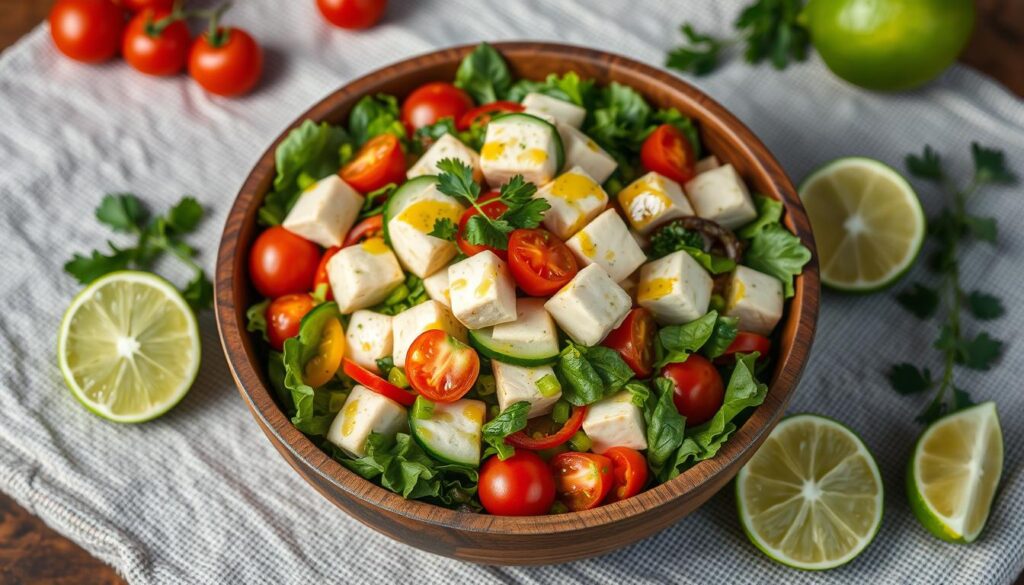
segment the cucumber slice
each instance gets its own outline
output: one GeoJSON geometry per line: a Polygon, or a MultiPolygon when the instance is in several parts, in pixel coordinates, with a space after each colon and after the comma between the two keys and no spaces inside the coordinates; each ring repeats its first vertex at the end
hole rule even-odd
{"type": "Polygon", "coordinates": [[[557,330],[554,321],[544,308],[544,299],[522,298],[517,300],[517,319],[512,322],[469,332],[471,345],[486,357],[516,366],[533,367],[550,364],[555,361],[559,353],[557,330]]]}
{"type": "Polygon", "coordinates": [[[425,191],[427,186],[437,182],[437,177],[432,175],[424,175],[407,181],[395,190],[389,197],[382,211],[383,218],[383,230],[385,241],[390,245],[388,226],[391,220],[395,217],[425,191]]]}
{"type": "Polygon", "coordinates": [[[409,424],[412,435],[419,445],[432,457],[442,462],[476,467],[480,465],[481,442],[481,432],[486,411],[486,404],[480,400],[464,399],[449,403],[435,403],[430,418],[409,417],[409,424]]]}
{"type": "Polygon", "coordinates": [[[521,122],[542,125],[548,128],[555,144],[556,156],[556,170],[560,170],[564,167],[565,161],[565,157],[564,146],[556,126],[545,120],[534,115],[523,113],[507,113],[495,117],[489,122],[502,121],[521,122]]]}
{"type": "Polygon", "coordinates": [[[495,341],[493,337],[493,327],[489,327],[482,329],[469,331],[469,344],[485,357],[516,366],[533,367],[552,364],[557,358],[559,354],[557,348],[552,352],[549,348],[541,347],[529,343],[503,342],[495,341]]]}

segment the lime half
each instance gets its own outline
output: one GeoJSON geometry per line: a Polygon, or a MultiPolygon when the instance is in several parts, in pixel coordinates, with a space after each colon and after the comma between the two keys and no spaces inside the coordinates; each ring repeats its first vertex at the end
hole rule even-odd
{"type": "Polygon", "coordinates": [[[200,363],[200,342],[196,317],[176,288],[161,278],[146,272],[123,271],[109,274],[93,282],[74,299],[63,317],[58,342],[58,361],[66,382],[74,396],[95,414],[116,422],[133,423],[151,420],[165,413],[182,399],[194,382],[200,363]]]}
{"type": "Polygon", "coordinates": [[[995,404],[987,402],[942,418],[928,427],[917,443],[908,471],[907,480],[908,494],[913,511],[924,527],[941,539],[952,542],[970,543],[976,539],[984,527],[1001,475],[1003,463],[1003,440],[995,404]]]}
{"type": "Polygon", "coordinates": [[[813,415],[796,415],[782,421],[737,476],[736,485],[738,511],[744,530],[752,542],[770,558],[791,567],[808,570],[831,569],[852,560],[871,542],[881,523],[883,504],[883,486],[876,463],[860,439],[848,428],[830,419],[813,415]]]}
{"type": "Polygon", "coordinates": [[[852,157],[834,160],[813,173],[800,187],[800,195],[811,222],[820,258],[822,283],[837,289],[861,292],[876,290],[891,284],[904,274],[916,258],[926,235],[926,220],[918,198],[911,186],[899,173],[883,163],[869,158],[852,157]]]}

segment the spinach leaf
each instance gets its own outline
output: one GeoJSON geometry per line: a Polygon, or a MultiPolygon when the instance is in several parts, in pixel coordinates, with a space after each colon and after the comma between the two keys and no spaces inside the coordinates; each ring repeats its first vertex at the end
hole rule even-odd
{"type": "Polygon", "coordinates": [[[764,226],[750,241],[750,245],[745,255],[745,264],[754,269],[782,280],[786,297],[792,297],[794,293],[793,279],[801,273],[805,264],[811,260],[811,251],[801,243],[800,239],[778,223],[772,223],[764,226]]]}
{"type": "Polygon", "coordinates": [[[648,398],[647,407],[644,412],[647,429],[647,460],[655,475],[659,474],[666,464],[670,462],[675,453],[684,441],[685,419],[678,411],[673,401],[674,385],[669,379],[658,377],[654,382],[656,391],[648,398]]]}
{"type": "Polygon", "coordinates": [[[564,399],[571,404],[578,406],[590,404],[613,394],[623,387],[634,376],[633,372],[617,352],[602,346],[588,347],[569,342],[567,346],[560,354],[555,370],[560,379],[564,399]]]}
{"type": "Polygon", "coordinates": [[[735,339],[738,333],[738,317],[732,317],[719,315],[716,320],[712,334],[702,348],[702,352],[709,358],[715,358],[721,356],[729,346],[735,339]]]}
{"type": "Polygon", "coordinates": [[[399,108],[397,98],[386,94],[378,94],[374,96],[367,95],[360,99],[354,107],[349,116],[349,130],[351,134],[354,148],[358,148],[370,139],[382,134],[388,133],[393,134],[404,141],[406,137],[405,127],[400,120],[399,108]]]}
{"type": "Polygon", "coordinates": [[[463,59],[457,71],[454,84],[458,87],[468,92],[478,104],[487,104],[504,98],[512,85],[511,75],[504,59],[492,46],[486,43],[482,43],[463,59]]]}
{"type": "Polygon", "coordinates": [[[276,169],[277,173],[274,182],[274,190],[267,195],[259,211],[259,221],[265,225],[277,225],[281,223],[305,187],[320,179],[337,172],[341,165],[341,148],[351,143],[348,134],[340,127],[325,123],[317,124],[307,119],[303,124],[294,130],[281,143],[275,152],[276,169]]]}
{"type": "Polygon", "coordinates": [[[499,459],[504,460],[514,455],[514,448],[505,442],[506,437],[525,428],[527,423],[527,418],[530,408],[530,403],[526,401],[520,401],[510,405],[482,427],[482,437],[484,441],[493,447],[499,459]]]}
{"type": "Polygon", "coordinates": [[[705,345],[713,334],[718,316],[718,312],[713,310],[698,319],[685,324],[665,326],[658,333],[656,366],[657,370],[669,363],[685,362],[689,355],[697,351],[705,345]]]}

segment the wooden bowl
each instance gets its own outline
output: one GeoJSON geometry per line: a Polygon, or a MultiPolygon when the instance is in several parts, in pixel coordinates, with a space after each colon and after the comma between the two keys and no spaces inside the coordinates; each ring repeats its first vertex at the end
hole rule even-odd
{"type": "MultiPolygon", "coordinates": [[[[459,62],[474,47],[464,46],[430,53],[390,65],[342,87],[300,116],[263,154],[241,189],[225,224],[216,269],[216,317],[226,357],[240,392],[261,428],[288,463],[328,500],[363,523],[395,539],[427,551],[474,562],[494,564],[551,564],[604,554],[658,532],[699,507],[733,478],[782,416],[809,356],[819,304],[818,262],[813,258],[797,281],[778,335],[775,365],[767,397],[713,459],[699,463],[675,479],[632,498],[585,512],[525,518],[503,517],[454,511],[422,502],[407,500],[354,474],[313,445],[289,421],[273,399],[255,337],[246,331],[245,309],[258,299],[248,280],[247,253],[258,231],[257,211],[275,176],[274,152],[281,140],[305,119],[342,124],[359,97],[380,92],[402,96],[425,81],[452,80],[459,62]]],[[[657,107],[675,107],[696,120],[706,149],[734,166],[755,191],[783,201],[786,209],[785,222],[811,251],[815,249],[809,221],[791,183],[777,161],[751,131],[716,102],[681,79],[641,63],[601,51],[550,43],[515,42],[495,44],[517,78],[543,79],[547,74],[574,71],[603,85],[615,81],[635,88],[657,107]]]]}

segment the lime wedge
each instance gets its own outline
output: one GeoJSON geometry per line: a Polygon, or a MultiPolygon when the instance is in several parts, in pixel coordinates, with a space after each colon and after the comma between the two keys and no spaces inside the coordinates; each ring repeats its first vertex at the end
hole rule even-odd
{"type": "Polygon", "coordinates": [[[194,382],[200,363],[200,342],[196,318],[176,288],[161,278],[146,272],[123,271],[109,274],[95,281],[75,297],[63,317],[58,342],[58,361],[66,382],[73,395],[93,413],[115,422],[134,423],[147,421],[162,415],[182,399],[194,382]]]}
{"type": "Polygon", "coordinates": [[[918,441],[908,469],[907,486],[911,507],[921,523],[938,538],[952,542],[969,543],[976,539],[985,525],[1001,474],[1003,463],[1003,440],[995,404],[986,402],[940,419],[927,428],[918,441]]]}
{"type": "Polygon", "coordinates": [[[836,159],[814,172],[800,187],[800,195],[811,222],[820,260],[822,283],[839,290],[862,292],[877,290],[893,283],[906,272],[917,256],[926,234],[926,220],[918,198],[911,186],[899,173],[883,163],[868,158],[853,157],[836,159]]]}
{"type": "Polygon", "coordinates": [[[860,439],[848,428],[830,419],[813,415],[796,415],[782,421],[737,476],[736,491],[739,516],[745,532],[752,543],[773,560],[795,568],[810,570],[831,569],[852,560],[871,542],[880,525],[883,507],[883,486],[876,463],[860,439]]]}

